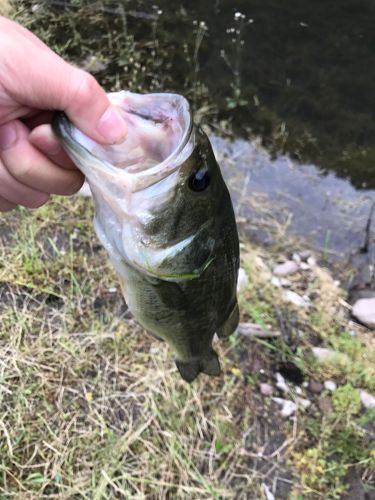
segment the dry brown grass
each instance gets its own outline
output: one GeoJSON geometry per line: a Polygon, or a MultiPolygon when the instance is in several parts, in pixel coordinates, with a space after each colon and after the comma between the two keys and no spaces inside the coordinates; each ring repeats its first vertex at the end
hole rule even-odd
{"type": "Polygon", "coordinates": [[[11,1],[7,0],[0,0],[0,15],[6,16],[10,14],[12,10],[13,7],[11,1]]]}
{"type": "MultiPolygon", "coordinates": [[[[281,418],[277,406],[259,393],[259,382],[274,383],[274,372],[286,363],[296,364],[307,379],[314,374],[315,364],[309,357],[310,335],[317,336],[318,328],[325,341],[352,356],[354,368],[348,371],[328,367],[322,373],[334,375],[339,384],[350,381],[364,387],[372,384],[371,357],[364,361],[361,344],[346,336],[344,341],[331,329],[344,331],[345,310],[333,319],[320,314],[313,304],[311,317],[280,300],[282,291],[271,286],[269,269],[273,264],[273,256],[247,244],[242,249],[243,263],[250,277],[249,285],[241,297],[242,319],[283,330],[281,338],[269,341],[232,337],[227,344],[220,342],[217,346],[223,366],[223,375],[215,380],[202,376],[194,384],[188,385],[180,379],[167,346],[149,338],[129,315],[124,306],[116,280],[105,254],[98,244],[91,227],[92,208],[90,199],[57,200],[36,211],[21,210],[1,217],[0,230],[0,498],[38,499],[43,498],[197,498],[265,498],[264,484],[279,498],[290,498],[291,491],[300,491],[308,498],[314,498],[306,481],[299,488],[296,457],[303,462],[304,453],[314,442],[313,437],[306,438],[306,422],[315,421],[319,426],[320,416],[315,401],[307,412],[301,408],[293,420],[281,418]]],[[[327,271],[316,270],[292,278],[295,291],[328,290],[329,304],[337,309],[338,294],[327,271]]],[[[335,487],[329,481],[320,494],[328,498],[335,487]]]]}

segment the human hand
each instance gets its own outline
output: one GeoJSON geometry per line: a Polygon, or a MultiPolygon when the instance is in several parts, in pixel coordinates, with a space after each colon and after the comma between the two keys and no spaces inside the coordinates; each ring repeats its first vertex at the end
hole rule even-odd
{"type": "Polygon", "coordinates": [[[63,110],[75,125],[96,141],[109,144],[120,142],[126,136],[126,125],[115,109],[110,104],[105,92],[91,75],[67,63],[30,32],[16,23],[4,18],[0,17],[0,211],[9,211],[19,204],[32,208],[41,206],[48,200],[51,194],[70,195],[77,191],[82,185],[84,178],[65,153],[55,137],[50,125],[54,110],[63,110]]]}

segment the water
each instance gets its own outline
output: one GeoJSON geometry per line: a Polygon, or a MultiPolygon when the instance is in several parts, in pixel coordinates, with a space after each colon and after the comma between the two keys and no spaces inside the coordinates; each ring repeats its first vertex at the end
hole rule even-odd
{"type": "MultiPolygon", "coordinates": [[[[285,2],[274,0],[217,0],[212,2],[190,1],[174,2],[173,13],[169,2],[158,2],[168,18],[175,16],[177,29],[171,34],[172,43],[178,45],[178,39],[190,22],[204,22],[203,38],[198,51],[198,79],[207,88],[212,100],[219,103],[220,115],[230,120],[236,130],[244,136],[250,132],[260,134],[269,147],[289,153],[302,161],[316,164],[324,170],[335,171],[337,175],[349,178],[356,187],[375,188],[375,95],[374,91],[375,71],[375,2],[368,0],[292,0],[285,2]]],[[[198,30],[191,24],[192,37],[198,30]]]]}

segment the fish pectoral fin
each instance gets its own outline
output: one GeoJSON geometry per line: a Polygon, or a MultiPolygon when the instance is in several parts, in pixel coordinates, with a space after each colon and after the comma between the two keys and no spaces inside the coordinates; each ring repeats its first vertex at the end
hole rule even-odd
{"type": "Polygon", "coordinates": [[[181,376],[184,380],[190,383],[202,372],[210,376],[216,376],[220,375],[221,369],[217,354],[213,350],[211,356],[207,358],[195,359],[187,362],[181,361],[176,360],[176,365],[181,376]]]}
{"type": "Polygon", "coordinates": [[[218,328],[217,332],[216,332],[219,338],[227,338],[234,333],[238,326],[239,322],[239,308],[237,302],[228,318],[220,328],[218,328]]]}

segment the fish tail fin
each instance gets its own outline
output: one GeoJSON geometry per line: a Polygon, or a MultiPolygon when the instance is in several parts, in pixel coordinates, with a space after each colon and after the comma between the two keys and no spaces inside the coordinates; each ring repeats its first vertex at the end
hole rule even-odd
{"type": "Polygon", "coordinates": [[[221,374],[221,369],[218,357],[215,351],[212,351],[209,357],[205,358],[191,360],[186,362],[184,361],[176,361],[176,365],[181,376],[184,380],[190,383],[202,372],[210,376],[217,376],[221,374]]]}

